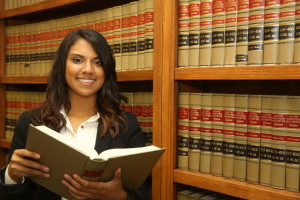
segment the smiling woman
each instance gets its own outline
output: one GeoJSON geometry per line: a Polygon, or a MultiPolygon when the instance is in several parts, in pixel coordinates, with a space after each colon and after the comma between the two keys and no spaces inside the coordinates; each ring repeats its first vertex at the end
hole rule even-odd
{"type": "MultiPolygon", "coordinates": [[[[0,170],[0,199],[11,200],[19,199],[26,200],[34,200],[47,199],[60,200],[64,198],[30,181],[27,177],[49,178],[55,169],[51,169],[38,162],[42,155],[25,149],[29,124],[38,125],[44,125],[60,133],[77,140],[84,145],[95,148],[98,153],[108,149],[117,148],[123,148],[140,147],[145,145],[144,135],[133,114],[120,110],[120,103],[127,100],[118,90],[116,79],[115,62],[111,49],[102,35],[93,30],[84,28],[70,33],[62,42],[56,54],[52,70],[49,75],[46,95],[46,99],[41,106],[33,110],[25,112],[21,115],[16,126],[10,150],[9,165],[0,170]]],[[[121,169],[117,169],[113,180],[106,182],[90,182],[82,179],[76,174],[65,174],[61,182],[75,199],[111,199],[115,200],[132,199],[149,199],[148,194],[149,180],[147,180],[138,191],[125,191],[122,186],[121,169]]]]}

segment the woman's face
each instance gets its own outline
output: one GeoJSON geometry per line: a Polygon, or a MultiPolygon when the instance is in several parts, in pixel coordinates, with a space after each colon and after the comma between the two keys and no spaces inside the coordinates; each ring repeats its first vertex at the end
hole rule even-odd
{"type": "Polygon", "coordinates": [[[105,79],[104,70],[100,63],[100,59],[89,42],[83,39],[78,39],[70,49],[67,56],[66,65],[66,81],[69,87],[69,97],[75,96],[88,97],[95,97],[97,92],[103,85],[105,79]]]}

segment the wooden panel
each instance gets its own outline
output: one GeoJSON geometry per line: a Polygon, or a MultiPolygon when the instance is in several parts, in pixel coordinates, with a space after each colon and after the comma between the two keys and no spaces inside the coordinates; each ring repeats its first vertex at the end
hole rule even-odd
{"type": "Polygon", "coordinates": [[[279,65],[275,66],[255,66],[233,67],[220,67],[198,68],[175,68],[175,79],[178,80],[223,80],[227,79],[228,80],[232,79],[237,80],[268,80],[275,79],[279,80],[280,79],[300,79],[300,65],[279,65]]]}
{"type": "Polygon", "coordinates": [[[0,141],[0,147],[3,148],[9,149],[11,144],[11,141],[10,141],[3,139],[1,140],[0,141]]]}
{"type": "Polygon", "coordinates": [[[176,147],[175,118],[176,114],[175,97],[174,69],[177,63],[177,20],[177,8],[178,0],[164,0],[163,11],[163,52],[161,56],[163,58],[162,73],[163,78],[162,83],[162,111],[162,146],[167,148],[162,158],[162,192],[161,199],[166,200],[171,200],[175,199],[175,185],[173,181],[173,175],[172,171],[175,167],[176,157],[176,147]]]}
{"type": "Polygon", "coordinates": [[[300,193],[285,191],[287,190],[282,190],[274,189],[270,187],[267,187],[259,185],[251,184],[230,179],[204,174],[192,172],[176,169],[174,172],[174,181],[178,183],[185,184],[218,192],[234,196],[251,200],[273,200],[277,199],[284,200],[300,200],[300,193]]]}
{"type": "Polygon", "coordinates": [[[149,80],[153,80],[153,70],[141,70],[139,71],[125,71],[117,72],[117,80],[120,81],[138,81],[149,80]]]}

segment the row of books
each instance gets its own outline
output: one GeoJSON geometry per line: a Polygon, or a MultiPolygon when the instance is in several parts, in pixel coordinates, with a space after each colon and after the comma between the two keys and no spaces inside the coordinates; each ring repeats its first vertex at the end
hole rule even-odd
{"type": "MultiPolygon", "coordinates": [[[[11,140],[14,132],[14,128],[21,113],[39,106],[45,99],[46,92],[37,92],[15,91],[6,91],[5,94],[5,139],[11,140]]],[[[145,135],[146,144],[148,145],[152,144],[152,92],[125,92],[121,93],[128,98],[128,103],[122,102],[121,109],[135,114],[143,132],[145,135]]]]}
{"type": "Polygon", "coordinates": [[[16,8],[24,6],[29,5],[36,3],[42,2],[44,1],[48,1],[46,0],[4,0],[4,10],[7,10],[16,8]]]}
{"type": "Polygon", "coordinates": [[[223,194],[208,190],[197,188],[192,188],[194,187],[186,189],[178,190],[177,193],[177,200],[243,200],[243,199],[236,197],[235,197],[228,195],[223,194]]]}
{"type": "Polygon", "coordinates": [[[178,108],[177,147],[178,168],[215,175],[267,186],[299,192],[300,146],[300,96],[268,95],[238,94],[206,93],[199,93],[179,92],[178,108]]]}
{"type": "Polygon", "coordinates": [[[153,69],[153,47],[154,25],[154,19],[153,0],[139,0],[126,4],[83,14],[58,19],[23,25],[5,27],[5,41],[6,75],[46,75],[52,67],[55,53],[63,38],[72,31],[81,28],[91,28],[102,34],[108,42],[114,54],[116,61],[116,70],[121,71],[153,69]]]}
{"type": "Polygon", "coordinates": [[[207,67],[214,66],[218,67],[229,66],[262,65],[295,64],[300,63],[300,36],[299,32],[300,20],[300,2],[295,0],[280,1],[268,0],[184,0],[179,0],[178,27],[178,67],[207,67]]]}

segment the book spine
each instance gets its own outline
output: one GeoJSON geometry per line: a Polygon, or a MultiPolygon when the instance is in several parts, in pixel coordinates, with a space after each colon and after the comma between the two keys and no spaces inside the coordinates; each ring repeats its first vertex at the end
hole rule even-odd
{"type": "Polygon", "coordinates": [[[280,5],[280,9],[279,30],[279,38],[278,51],[278,55],[277,62],[280,64],[289,64],[293,63],[294,48],[295,28],[295,4],[296,0],[290,0],[286,1],[281,1],[280,5]]]}
{"type": "Polygon", "coordinates": [[[189,140],[188,136],[189,124],[189,93],[187,92],[180,92],[178,96],[178,120],[177,131],[178,129],[177,138],[178,143],[177,150],[177,164],[179,169],[181,169],[188,170],[189,156],[188,158],[189,143],[188,145],[189,140]]]}
{"type": "Polygon", "coordinates": [[[271,176],[272,154],[272,99],[273,99],[271,95],[262,95],[262,99],[261,120],[261,126],[260,157],[260,183],[261,185],[270,186],[271,184],[271,176]]]}
{"type": "Polygon", "coordinates": [[[243,65],[247,65],[248,61],[248,33],[249,13],[249,0],[238,0],[237,22],[237,36],[236,55],[236,65],[239,66],[243,65]]]}
{"type": "Polygon", "coordinates": [[[153,59],[154,41],[154,5],[153,0],[145,0],[145,44],[144,63],[144,69],[153,69],[153,59]]]}
{"type": "Polygon", "coordinates": [[[121,21],[122,27],[122,40],[121,38],[122,44],[122,49],[121,66],[121,71],[128,71],[129,67],[129,50],[130,46],[129,39],[129,33],[130,15],[130,8],[129,4],[126,4],[122,5],[122,23],[121,21]]]}
{"type": "Polygon", "coordinates": [[[261,106],[262,100],[261,95],[249,95],[248,98],[248,110],[247,115],[248,113],[247,120],[248,118],[247,137],[247,168],[246,166],[247,172],[247,182],[253,183],[255,184],[259,184],[259,166],[260,144],[260,140],[261,118],[261,106]]]}
{"type": "Polygon", "coordinates": [[[224,94],[223,101],[224,109],[224,113],[223,134],[223,146],[222,171],[222,176],[226,178],[233,178],[233,171],[234,151],[234,126],[235,106],[235,94],[224,94]]]}
{"type": "Polygon", "coordinates": [[[249,16],[248,37],[248,65],[262,65],[263,59],[263,50],[264,30],[264,14],[265,0],[259,0],[261,1],[253,0],[249,0],[249,16]]]}
{"type": "Polygon", "coordinates": [[[142,99],[143,93],[141,92],[134,92],[133,95],[133,114],[135,114],[137,118],[137,121],[139,125],[142,125],[142,99]]]}
{"type": "Polygon", "coordinates": [[[5,75],[9,75],[8,76],[12,74],[11,71],[12,58],[11,54],[12,38],[12,27],[5,27],[5,75]]]}
{"type": "Polygon", "coordinates": [[[130,45],[129,50],[129,70],[137,70],[137,21],[138,23],[137,15],[138,11],[137,9],[138,3],[135,1],[129,4],[130,9],[129,28],[130,29],[129,36],[129,41],[130,45]]]}
{"type": "Polygon", "coordinates": [[[189,9],[189,51],[188,56],[189,54],[188,65],[190,67],[199,67],[199,58],[200,38],[200,1],[198,0],[193,0],[190,2],[189,9]]]}
{"type": "Polygon", "coordinates": [[[200,67],[206,67],[211,66],[211,53],[212,51],[211,47],[212,43],[212,0],[202,0],[201,3],[200,8],[201,12],[200,19],[200,40],[199,59],[199,63],[200,67]]]}
{"type": "Polygon", "coordinates": [[[200,154],[200,142],[201,122],[201,93],[190,93],[189,96],[189,132],[188,134],[189,138],[188,163],[188,167],[189,171],[192,171],[199,172],[200,154]]]}
{"type": "Polygon", "coordinates": [[[138,0],[138,19],[137,38],[137,69],[140,70],[144,69],[145,63],[144,59],[145,47],[145,39],[144,41],[145,35],[145,2],[144,0],[140,0],[139,2],[138,0]]]}
{"type": "Polygon", "coordinates": [[[212,58],[211,65],[214,66],[223,66],[224,64],[224,58],[225,38],[225,5],[226,1],[224,0],[213,0],[213,4],[212,27],[212,45],[211,60],[212,58]]]}
{"type": "Polygon", "coordinates": [[[184,67],[188,67],[189,61],[189,14],[190,14],[189,10],[190,6],[189,4],[189,0],[180,0],[179,2],[178,19],[179,17],[178,34],[178,66],[179,68],[184,67]]]}
{"type": "Polygon", "coordinates": [[[292,61],[296,64],[300,63],[300,0],[296,0],[295,17],[295,31],[294,48],[294,61],[292,61]]]}
{"type": "Polygon", "coordinates": [[[300,155],[300,97],[298,96],[288,96],[287,99],[287,113],[286,122],[287,130],[286,147],[287,151],[286,166],[286,190],[292,191],[295,192],[299,192],[299,179],[300,159],[299,161],[300,155]]]}
{"type": "Polygon", "coordinates": [[[121,34],[121,11],[122,7],[121,6],[117,6],[113,8],[113,45],[113,51],[116,63],[116,71],[121,71],[121,34]]]}
{"type": "Polygon", "coordinates": [[[279,16],[280,0],[266,0],[265,3],[265,9],[264,30],[264,37],[263,46],[264,50],[263,57],[263,64],[266,65],[272,65],[277,64],[278,43],[279,33],[279,16]]]}
{"type": "Polygon", "coordinates": [[[272,154],[271,177],[271,186],[275,188],[285,189],[285,182],[286,174],[285,176],[286,162],[286,107],[286,96],[273,96],[272,105],[272,154]]]}
{"type": "Polygon", "coordinates": [[[201,96],[201,122],[200,143],[200,172],[205,173],[210,173],[211,163],[211,137],[212,109],[212,93],[202,93],[201,96]]]}
{"type": "Polygon", "coordinates": [[[226,1],[226,6],[225,25],[225,44],[224,61],[224,65],[227,66],[233,66],[235,65],[236,45],[236,40],[237,16],[237,0],[230,0],[226,1]]]}
{"type": "Polygon", "coordinates": [[[223,148],[222,150],[223,144],[223,131],[224,113],[224,109],[223,104],[224,94],[218,93],[213,93],[212,98],[212,123],[211,128],[212,126],[211,133],[212,137],[211,144],[211,174],[218,176],[222,176],[222,164],[223,148]]]}
{"type": "Polygon", "coordinates": [[[248,95],[241,94],[237,94],[235,98],[235,117],[234,138],[234,168],[233,173],[234,171],[233,177],[234,179],[242,181],[246,181],[246,169],[247,161],[246,163],[247,147],[247,115],[248,99],[248,95]]]}

